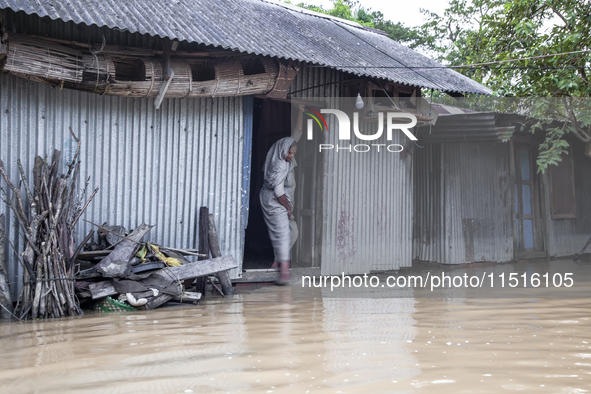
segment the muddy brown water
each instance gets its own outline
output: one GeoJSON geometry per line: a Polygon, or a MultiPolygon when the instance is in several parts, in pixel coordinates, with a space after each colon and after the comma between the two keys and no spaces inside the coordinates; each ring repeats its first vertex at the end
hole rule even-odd
{"type": "Polygon", "coordinates": [[[553,265],[577,273],[573,288],[548,289],[534,294],[526,292],[486,298],[437,295],[425,298],[409,292],[406,297],[335,298],[324,290],[274,287],[243,288],[231,299],[211,298],[201,305],[163,308],[156,311],[107,314],[90,313],[80,318],[0,324],[0,393],[188,393],[195,392],[300,393],[351,393],[368,392],[411,393],[585,393],[591,391],[591,300],[585,291],[591,284],[588,278],[590,263],[580,264],[567,261],[553,265]]]}

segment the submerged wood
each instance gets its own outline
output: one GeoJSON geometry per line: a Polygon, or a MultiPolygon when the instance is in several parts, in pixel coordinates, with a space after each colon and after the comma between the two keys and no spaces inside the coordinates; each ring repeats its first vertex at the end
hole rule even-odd
{"type": "Polygon", "coordinates": [[[201,298],[201,293],[197,292],[184,292],[180,295],[172,298],[176,301],[178,302],[195,303],[197,303],[201,298]]]}
{"type": "Polygon", "coordinates": [[[160,306],[173,299],[174,298],[172,295],[166,294],[161,294],[148,301],[148,303],[143,306],[142,306],[137,309],[146,310],[152,310],[160,306]]]}

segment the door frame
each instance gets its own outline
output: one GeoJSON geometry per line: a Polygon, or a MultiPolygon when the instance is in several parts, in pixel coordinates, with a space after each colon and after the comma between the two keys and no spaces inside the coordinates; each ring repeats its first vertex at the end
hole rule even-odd
{"type": "Polygon", "coordinates": [[[535,158],[538,152],[537,145],[524,141],[512,139],[510,143],[510,152],[511,156],[510,161],[512,201],[512,211],[513,241],[514,259],[531,259],[547,257],[547,252],[546,227],[544,222],[542,213],[545,205],[542,196],[542,180],[535,168],[536,164],[535,158]],[[527,151],[529,155],[530,182],[521,180],[521,165],[518,159],[518,155],[520,151],[527,151]],[[532,225],[533,249],[528,249],[523,248],[524,243],[523,230],[523,219],[532,219],[532,225]],[[531,215],[524,215],[523,206],[522,185],[530,185],[531,195],[531,215]]]}
{"type": "MultiPolygon", "coordinates": [[[[307,123],[304,117],[302,134],[298,144],[298,153],[296,157],[298,164],[295,170],[296,174],[296,184],[295,215],[299,232],[298,240],[292,250],[292,266],[318,268],[321,264],[321,249],[323,222],[324,164],[323,156],[318,152],[317,147],[320,142],[316,139],[308,142],[306,138],[307,123]],[[312,180],[302,179],[307,164],[303,158],[309,155],[312,159],[311,171],[312,180]],[[303,235],[308,229],[304,228],[302,216],[307,216],[311,234],[304,235],[310,239],[311,245],[305,245],[303,235]],[[303,250],[306,246],[310,248],[310,261],[302,261],[303,250]],[[309,192],[313,193],[310,199],[311,207],[302,207],[305,200],[304,194],[309,192]],[[309,191],[310,185],[304,188],[304,183],[313,182],[309,191]]],[[[320,136],[324,139],[324,134],[314,123],[314,136],[320,136]]],[[[306,102],[307,106],[316,108],[319,110],[323,107],[322,103],[314,103],[306,102]]]]}

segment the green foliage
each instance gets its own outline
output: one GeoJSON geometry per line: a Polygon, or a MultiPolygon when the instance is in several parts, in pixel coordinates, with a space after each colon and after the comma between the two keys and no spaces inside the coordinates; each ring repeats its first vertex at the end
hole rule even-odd
{"type": "Polygon", "coordinates": [[[522,97],[531,96],[546,97],[577,96],[590,96],[591,86],[587,77],[585,67],[589,67],[590,53],[572,53],[565,55],[551,56],[547,55],[587,50],[591,48],[591,0],[515,0],[506,2],[502,8],[482,17],[483,33],[471,36],[466,44],[474,50],[466,60],[472,63],[531,58],[516,62],[507,62],[505,68],[497,69],[492,68],[482,75],[482,79],[500,95],[522,97]],[[537,67],[532,69],[518,67],[537,67]]]}
{"type": "MultiPolygon", "coordinates": [[[[545,132],[544,141],[540,146],[537,163],[539,171],[544,172],[548,165],[556,165],[569,146],[564,137],[571,133],[585,143],[590,141],[589,100],[572,100],[575,98],[591,96],[591,85],[587,73],[591,60],[591,52],[579,52],[591,49],[591,0],[453,0],[442,16],[426,12],[430,20],[420,28],[423,34],[431,37],[431,41],[427,41],[426,48],[435,52],[439,60],[449,65],[486,64],[457,70],[491,88],[496,96],[506,97],[537,98],[537,102],[522,108],[520,113],[538,119],[552,118],[564,122],[562,127],[551,127],[542,120],[532,131],[545,132]],[[555,100],[542,100],[547,97],[562,97],[561,105],[555,105],[555,100]],[[562,53],[569,54],[549,56],[562,53]]],[[[502,106],[494,109],[502,111],[502,106]]]]}
{"type": "MultiPolygon", "coordinates": [[[[296,6],[317,12],[352,21],[371,27],[373,27],[373,21],[370,14],[368,14],[368,10],[358,6],[359,1],[355,0],[332,0],[333,4],[332,8],[328,9],[324,9],[323,7],[304,3],[303,2],[296,4],[296,6]]],[[[292,3],[288,0],[284,0],[285,3],[292,3]]]]}
{"type": "MultiPolygon", "coordinates": [[[[332,0],[332,8],[326,10],[322,7],[301,2],[295,5],[302,8],[348,20],[353,21],[365,26],[381,30],[387,33],[390,38],[401,43],[405,43],[412,48],[417,47],[422,41],[418,29],[407,27],[400,23],[396,23],[384,19],[383,13],[379,11],[373,11],[369,8],[361,6],[359,0],[332,0]]],[[[284,0],[285,3],[292,3],[288,0],[284,0]]]]}

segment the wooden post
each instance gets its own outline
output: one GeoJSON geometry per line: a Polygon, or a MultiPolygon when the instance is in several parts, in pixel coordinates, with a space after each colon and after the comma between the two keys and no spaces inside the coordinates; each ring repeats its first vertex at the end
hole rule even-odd
{"type": "MultiPolygon", "coordinates": [[[[208,230],[209,212],[208,207],[201,207],[199,215],[199,253],[207,256],[202,256],[198,257],[199,261],[209,259],[210,250],[209,245],[208,230]]],[[[205,296],[205,289],[207,282],[207,277],[201,277],[196,279],[196,284],[197,292],[201,292],[204,298],[205,296]]]]}
{"type": "Polygon", "coordinates": [[[159,109],[164,97],[173,77],[174,77],[174,72],[171,67],[170,62],[170,52],[171,46],[170,39],[165,37],[163,40],[163,54],[164,62],[163,67],[164,73],[164,80],[160,90],[155,100],[154,104],[156,109],[159,109]]]}
{"type": "Polygon", "coordinates": [[[8,283],[8,274],[5,256],[5,244],[6,242],[4,228],[5,217],[3,213],[0,217],[0,303],[2,306],[0,312],[0,316],[4,319],[10,319],[13,311],[13,307],[11,299],[10,289],[8,283]]]}
{"type": "MultiPolygon", "coordinates": [[[[209,245],[211,252],[212,258],[222,257],[216,228],[213,214],[210,214],[208,224],[208,237],[209,245]]],[[[233,289],[230,277],[229,271],[224,271],[218,273],[215,275],[220,283],[221,284],[224,295],[233,295],[233,289]]]]}

